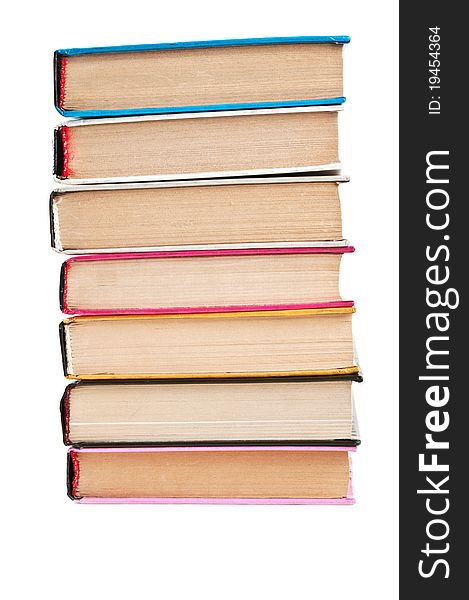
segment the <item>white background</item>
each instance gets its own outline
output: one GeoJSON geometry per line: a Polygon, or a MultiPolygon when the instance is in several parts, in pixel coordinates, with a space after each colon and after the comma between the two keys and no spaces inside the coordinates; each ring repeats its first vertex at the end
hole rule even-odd
{"type": "Polygon", "coordinates": [[[349,1],[214,1],[142,2],[54,1],[4,3],[2,14],[1,202],[2,285],[1,300],[1,428],[2,542],[6,549],[2,559],[4,598],[106,598],[229,599],[341,598],[350,594],[363,599],[397,599],[397,216],[397,2],[349,1]],[[67,499],[65,491],[65,450],[61,441],[58,404],[64,386],[58,340],[58,277],[61,258],[49,248],[48,197],[52,187],[52,128],[61,119],[52,106],[52,55],[55,48],[222,38],[328,34],[350,34],[353,42],[345,48],[346,104],[341,120],[343,171],[353,179],[343,187],[344,232],[358,250],[343,260],[342,294],[356,299],[355,335],[366,380],[356,391],[363,443],[355,457],[355,488],[358,503],[354,507],[271,506],[78,506],[67,499]]]}

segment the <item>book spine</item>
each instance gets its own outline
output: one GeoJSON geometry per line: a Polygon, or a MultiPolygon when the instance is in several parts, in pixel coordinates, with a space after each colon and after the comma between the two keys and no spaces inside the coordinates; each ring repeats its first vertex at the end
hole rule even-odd
{"type": "Polygon", "coordinates": [[[70,407],[71,393],[72,389],[76,387],[77,384],[73,383],[68,385],[65,389],[60,404],[61,423],[62,425],[63,441],[64,445],[69,445],[72,443],[70,439],[70,407]]]}
{"type": "Polygon", "coordinates": [[[69,267],[68,261],[65,261],[61,266],[60,272],[59,285],[59,302],[60,310],[64,313],[68,314],[67,299],[67,282],[69,267]]]}
{"type": "Polygon", "coordinates": [[[51,192],[49,199],[49,214],[50,236],[51,246],[54,250],[58,250],[57,238],[57,234],[55,226],[54,217],[54,209],[55,199],[58,193],[55,192],[51,192]]]}
{"type": "Polygon", "coordinates": [[[55,103],[56,107],[59,111],[63,111],[65,96],[66,77],[67,71],[67,66],[68,58],[64,55],[57,52],[54,54],[55,74],[54,80],[55,84],[54,94],[55,96],[55,103]]]}
{"type": "Polygon", "coordinates": [[[67,126],[59,126],[54,131],[54,175],[59,179],[68,179],[70,175],[69,164],[69,144],[70,140],[69,129],[67,126]]]}
{"type": "Polygon", "coordinates": [[[74,377],[68,373],[67,349],[67,344],[65,330],[66,325],[63,321],[59,325],[59,335],[61,351],[63,371],[64,371],[64,376],[69,379],[74,377]]]}
{"type": "Polygon", "coordinates": [[[67,454],[67,494],[70,499],[75,500],[80,500],[80,498],[77,494],[77,489],[79,481],[80,471],[79,461],[78,458],[78,454],[75,450],[71,449],[67,454]]]}
{"type": "Polygon", "coordinates": [[[54,70],[54,104],[57,110],[61,111],[63,106],[65,83],[65,68],[66,70],[65,56],[59,52],[57,50],[54,54],[53,68],[54,70]]]}

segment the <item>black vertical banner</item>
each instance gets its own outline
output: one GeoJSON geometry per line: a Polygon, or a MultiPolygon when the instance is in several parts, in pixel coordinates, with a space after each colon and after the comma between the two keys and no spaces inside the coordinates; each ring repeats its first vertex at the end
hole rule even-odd
{"type": "Polygon", "coordinates": [[[467,280],[469,276],[469,192],[463,188],[469,155],[466,142],[469,131],[465,92],[467,81],[465,63],[466,37],[456,3],[430,0],[421,4],[400,3],[400,348],[400,592],[401,598],[450,599],[464,595],[466,568],[464,541],[469,504],[465,489],[469,480],[469,448],[466,416],[469,399],[469,314],[467,310],[467,280]]]}

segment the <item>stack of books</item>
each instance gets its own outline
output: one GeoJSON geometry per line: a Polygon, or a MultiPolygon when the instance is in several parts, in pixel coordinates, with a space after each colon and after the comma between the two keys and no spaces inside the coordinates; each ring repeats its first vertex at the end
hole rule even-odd
{"type": "Polygon", "coordinates": [[[55,105],[62,115],[72,118],[55,129],[55,178],[64,185],[52,193],[50,202],[52,245],[57,251],[75,255],[64,262],[60,279],[60,307],[67,316],[59,327],[65,376],[74,381],[66,388],[61,405],[64,442],[68,446],[68,495],[78,502],[352,504],[350,455],[359,442],[352,397],[352,382],[361,380],[352,338],[353,302],[339,296],[339,270],[342,256],[353,251],[342,235],[339,188],[348,179],[341,174],[338,152],[338,113],[342,106],[342,47],[349,39],[343,36],[236,40],[62,50],[55,52],[55,105]]]}

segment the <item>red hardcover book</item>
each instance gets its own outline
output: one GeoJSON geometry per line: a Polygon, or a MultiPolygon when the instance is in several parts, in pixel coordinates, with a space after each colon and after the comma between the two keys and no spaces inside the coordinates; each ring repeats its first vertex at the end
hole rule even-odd
{"type": "Polygon", "coordinates": [[[65,314],[142,314],[271,310],[302,308],[336,308],[353,306],[353,301],[343,301],[339,292],[339,270],[342,254],[353,252],[353,246],[324,248],[288,248],[136,253],[131,254],[89,255],[69,259],[63,264],[60,289],[61,308],[65,314]]]}

